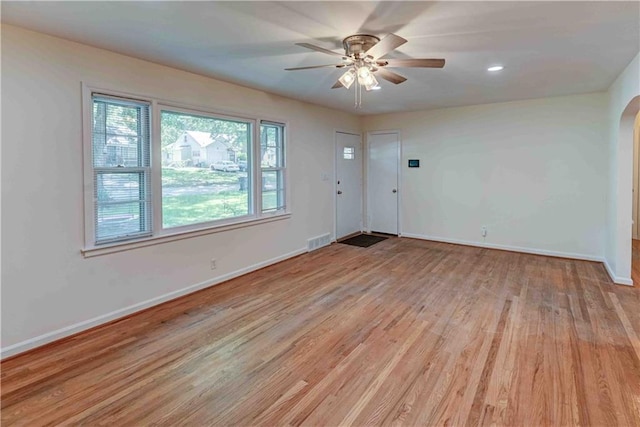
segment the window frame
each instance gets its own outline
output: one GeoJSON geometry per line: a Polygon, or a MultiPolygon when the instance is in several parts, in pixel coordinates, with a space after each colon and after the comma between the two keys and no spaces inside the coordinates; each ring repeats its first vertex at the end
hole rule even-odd
{"type": "MultiPolygon", "coordinates": [[[[283,192],[282,191],[283,202],[282,206],[271,209],[265,210],[263,205],[262,192],[262,185],[258,185],[261,193],[259,202],[260,213],[263,215],[269,215],[276,214],[279,212],[287,211],[289,198],[287,192],[288,188],[287,175],[287,154],[286,149],[288,145],[287,142],[287,127],[285,123],[262,119],[259,123],[259,126],[266,125],[276,126],[282,128],[282,166],[266,167],[262,167],[260,158],[259,166],[260,172],[260,184],[262,181],[262,176],[263,172],[280,172],[282,176],[282,180],[283,192]]],[[[278,194],[278,190],[276,190],[276,194],[278,194]]],[[[260,136],[260,131],[257,135],[260,136]]],[[[262,142],[260,141],[258,145],[262,142]]]]}
{"type": "MultiPolygon", "coordinates": [[[[162,199],[162,173],[161,159],[158,168],[151,168],[152,180],[158,183],[158,192],[151,195],[157,194],[160,200],[159,204],[152,201],[152,207],[154,214],[153,230],[156,230],[155,235],[166,235],[197,230],[205,228],[213,228],[244,221],[255,219],[259,217],[256,207],[255,190],[253,187],[256,181],[253,170],[251,174],[248,174],[248,187],[251,193],[249,199],[249,210],[248,214],[217,220],[206,221],[197,223],[165,228],[163,224],[162,199]],[[159,176],[153,177],[154,173],[159,176]]],[[[161,153],[161,117],[163,111],[180,114],[190,115],[213,119],[223,120],[246,123],[250,125],[251,129],[251,139],[250,144],[247,148],[247,155],[254,156],[256,141],[255,143],[256,134],[255,129],[257,125],[257,119],[246,117],[232,116],[203,111],[198,109],[188,108],[165,102],[158,102],[156,110],[158,119],[154,121],[154,126],[157,126],[156,133],[159,137],[152,141],[152,153],[159,150],[161,153]]]]}
{"type": "Polygon", "coordinates": [[[227,111],[190,105],[178,102],[165,100],[154,96],[135,94],[95,86],[82,82],[82,119],[83,123],[82,138],[83,149],[84,221],[84,247],[80,250],[85,257],[89,257],[214,233],[290,218],[292,213],[289,208],[290,192],[286,163],[289,147],[288,141],[289,123],[281,119],[232,111],[227,111]],[[252,123],[252,143],[248,150],[251,154],[248,166],[249,187],[252,194],[249,201],[251,211],[248,215],[174,227],[162,228],[162,176],[161,117],[162,111],[190,114],[219,119],[252,123]],[[93,149],[92,132],[93,94],[130,101],[149,104],[150,162],[150,186],[149,194],[151,210],[151,231],[148,235],[124,239],[112,239],[107,242],[97,243],[95,237],[95,218],[93,149]],[[257,184],[262,182],[262,169],[256,153],[260,153],[260,126],[262,122],[283,126],[283,179],[285,204],[284,209],[262,212],[262,186],[257,184]]]}

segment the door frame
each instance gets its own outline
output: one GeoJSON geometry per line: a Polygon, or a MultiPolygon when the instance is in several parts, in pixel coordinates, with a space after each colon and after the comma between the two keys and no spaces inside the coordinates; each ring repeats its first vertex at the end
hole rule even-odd
{"type": "Polygon", "coordinates": [[[640,111],[636,116],[634,123],[633,139],[633,183],[632,187],[633,195],[633,204],[632,213],[635,213],[632,218],[633,222],[632,229],[632,239],[640,239],[640,111]]]}
{"type": "Polygon", "coordinates": [[[361,177],[361,195],[360,204],[361,208],[360,231],[364,231],[364,215],[365,207],[364,203],[365,195],[365,172],[364,167],[365,161],[365,150],[362,132],[357,131],[334,128],[333,137],[333,173],[332,175],[333,183],[331,187],[333,192],[333,223],[332,242],[336,242],[337,240],[338,213],[337,182],[337,148],[338,144],[337,139],[339,133],[347,134],[357,136],[360,138],[360,148],[362,159],[360,159],[361,177]]]}
{"type": "Polygon", "coordinates": [[[370,214],[371,210],[370,201],[371,200],[370,193],[371,189],[369,185],[370,181],[370,169],[369,165],[370,151],[370,140],[372,135],[396,134],[398,143],[397,156],[397,223],[398,237],[402,237],[402,220],[401,209],[403,193],[402,190],[402,160],[403,156],[401,131],[396,129],[367,131],[365,141],[366,156],[365,156],[365,167],[364,171],[366,179],[365,182],[365,190],[363,195],[365,199],[365,208],[364,217],[365,231],[371,234],[371,221],[370,214]]]}

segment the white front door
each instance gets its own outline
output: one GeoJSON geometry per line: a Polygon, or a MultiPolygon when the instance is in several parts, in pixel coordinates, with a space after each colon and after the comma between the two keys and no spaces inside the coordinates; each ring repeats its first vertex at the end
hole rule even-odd
{"type": "Polygon", "coordinates": [[[362,160],[361,135],[340,132],[336,132],[336,236],[336,240],[348,235],[362,231],[362,160]]]}
{"type": "Polygon", "coordinates": [[[398,177],[399,151],[399,133],[382,133],[380,134],[369,134],[368,139],[369,152],[368,163],[368,183],[369,229],[373,232],[378,232],[398,235],[398,177]]]}

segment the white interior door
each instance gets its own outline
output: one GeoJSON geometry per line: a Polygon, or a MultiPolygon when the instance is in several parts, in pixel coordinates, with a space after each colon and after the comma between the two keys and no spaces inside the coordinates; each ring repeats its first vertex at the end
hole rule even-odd
{"type": "Polygon", "coordinates": [[[378,232],[398,235],[398,175],[399,153],[399,135],[395,133],[385,133],[383,134],[370,134],[368,140],[369,146],[368,169],[368,183],[369,229],[373,232],[378,232]]]}
{"type": "Polygon", "coordinates": [[[362,231],[362,169],[363,163],[362,158],[361,135],[336,132],[336,235],[337,239],[362,231]]]}

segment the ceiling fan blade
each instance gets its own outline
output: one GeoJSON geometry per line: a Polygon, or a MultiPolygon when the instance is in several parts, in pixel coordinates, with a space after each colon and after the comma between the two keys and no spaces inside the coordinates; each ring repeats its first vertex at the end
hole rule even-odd
{"type": "Polygon", "coordinates": [[[398,74],[388,70],[384,68],[380,68],[374,72],[374,74],[382,78],[395,84],[399,84],[407,80],[406,78],[398,74]]]}
{"type": "Polygon", "coordinates": [[[338,80],[331,88],[333,89],[340,88],[344,87],[342,83],[338,80]]]}
{"type": "Polygon", "coordinates": [[[342,58],[346,58],[346,56],[342,53],[336,52],[317,46],[307,43],[296,43],[296,45],[327,54],[337,56],[342,58]]]}
{"type": "Polygon", "coordinates": [[[376,61],[376,63],[381,66],[394,67],[415,67],[438,68],[443,68],[445,64],[445,59],[384,59],[376,61]]]}
{"type": "Polygon", "coordinates": [[[370,56],[377,59],[383,56],[404,44],[407,43],[407,40],[401,37],[394,34],[389,34],[381,40],[372,47],[365,52],[365,56],[370,56]]]}
{"type": "Polygon", "coordinates": [[[285,68],[286,71],[304,70],[309,69],[324,68],[329,67],[342,68],[346,66],[346,64],[327,64],[329,65],[325,65],[307,66],[303,67],[285,68]]]}

